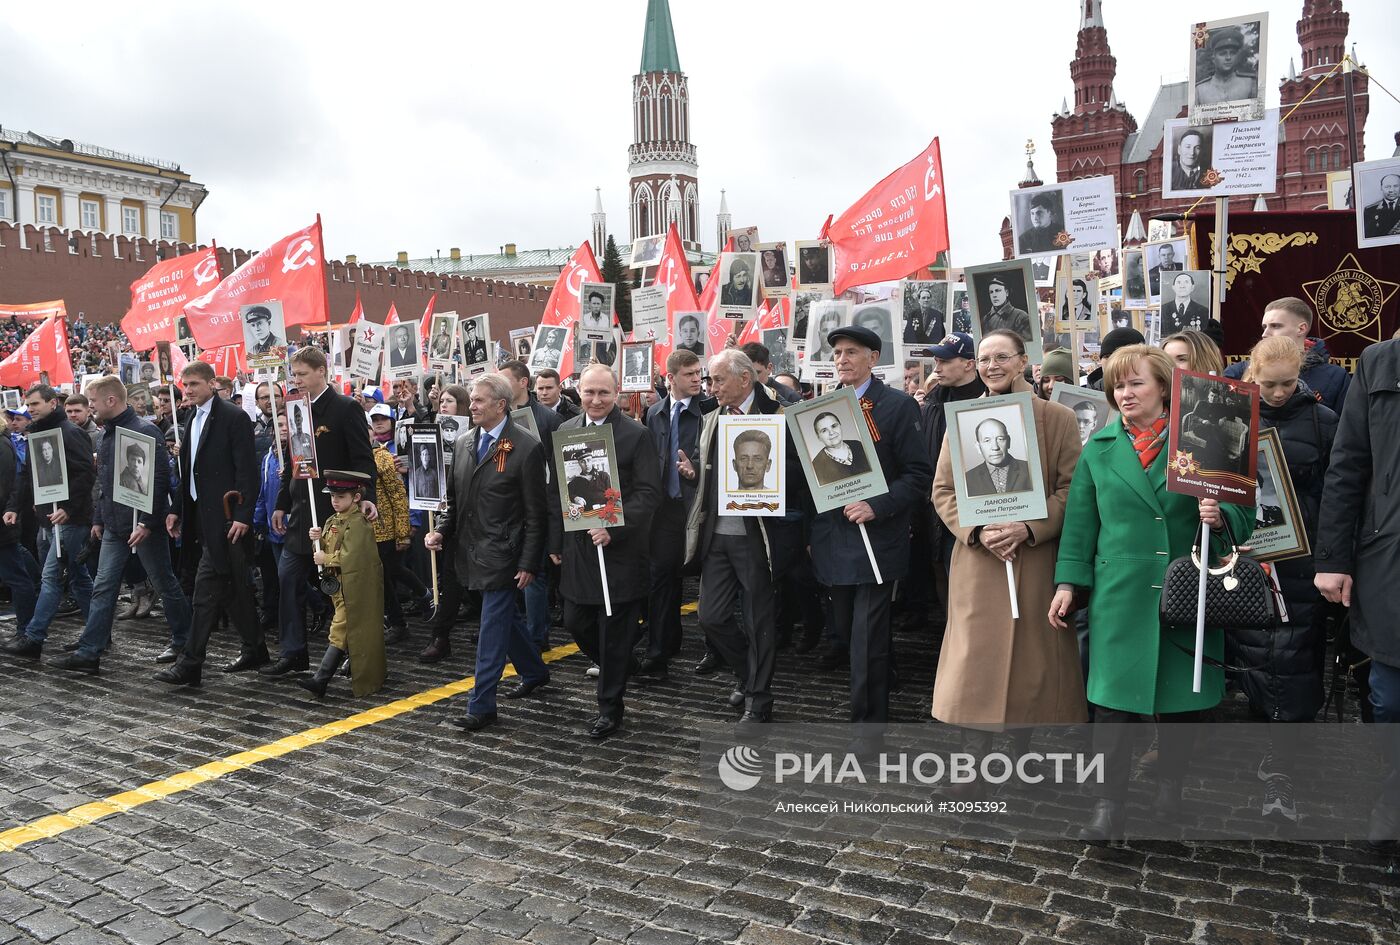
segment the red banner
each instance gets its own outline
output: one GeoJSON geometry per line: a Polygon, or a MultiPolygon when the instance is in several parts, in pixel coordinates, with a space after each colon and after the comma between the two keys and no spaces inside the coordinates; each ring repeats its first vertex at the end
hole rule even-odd
{"type": "MultiPolygon", "coordinates": [[[[584,241],[576,251],[559,275],[546,303],[540,324],[561,326],[572,329],[579,317],[579,305],[578,292],[583,282],[600,282],[602,277],[589,242],[584,241]]],[[[573,332],[570,331],[559,369],[561,377],[569,377],[573,372],[573,332]]]]}
{"type": "Polygon", "coordinates": [[[658,339],[653,349],[654,362],[659,372],[664,373],[667,359],[673,349],[676,312],[697,311],[699,306],[686,256],[675,225],[671,223],[663,251],[658,263],[655,284],[667,290],[667,335],[665,339],[658,339]]]}
{"type": "Polygon", "coordinates": [[[175,257],[156,264],[144,275],[131,284],[131,308],[121,320],[121,327],[136,352],[149,351],[157,342],[177,340],[176,320],[190,300],[207,291],[220,281],[217,252],[211,247],[194,253],[175,257]]]}
{"type": "Polygon", "coordinates": [[[426,345],[428,340],[429,332],[436,301],[436,292],[430,298],[421,317],[419,329],[420,333],[420,347],[426,345]]]}
{"type": "Polygon", "coordinates": [[[18,304],[0,304],[0,318],[15,318],[21,321],[39,321],[51,317],[56,316],[66,319],[66,308],[63,299],[45,302],[18,304]]]}
{"type": "Polygon", "coordinates": [[[882,180],[835,220],[828,219],[821,236],[832,243],[834,254],[834,291],[838,296],[849,287],[905,278],[912,272],[935,261],[939,253],[950,248],[939,139],[935,138],[920,155],[882,180]]]}
{"type": "Polygon", "coordinates": [[[239,374],[247,371],[244,355],[243,345],[239,343],[200,351],[197,359],[208,363],[214,368],[216,375],[236,378],[239,374]]]}
{"type": "MultiPolygon", "coordinates": [[[[718,313],[719,293],[719,280],[713,271],[698,300],[698,309],[707,312],[707,331],[708,337],[706,347],[708,353],[713,354],[725,347],[728,340],[734,333],[736,325],[742,325],[742,323],[719,317],[718,313]]],[[[731,236],[721,249],[721,253],[733,251],[734,241],[731,236]]]]}
{"type": "Polygon", "coordinates": [[[75,381],[67,340],[66,320],[62,316],[56,315],[48,318],[32,332],[10,356],[0,363],[0,384],[23,389],[35,383],[63,384],[75,381]]]}
{"type": "Polygon", "coordinates": [[[243,337],[239,313],[240,306],[276,299],[282,303],[286,326],[327,323],[329,319],[321,224],[318,216],[316,222],[281,239],[240,266],[204,295],[186,304],[184,312],[196,341],[201,348],[214,348],[242,343],[243,337]]]}
{"type": "Polygon", "coordinates": [[[752,342],[762,343],[762,332],[787,326],[791,324],[790,307],[790,298],[784,297],[773,299],[765,299],[760,305],[758,317],[747,323],[738,340],[740,345],[752,342]]]}

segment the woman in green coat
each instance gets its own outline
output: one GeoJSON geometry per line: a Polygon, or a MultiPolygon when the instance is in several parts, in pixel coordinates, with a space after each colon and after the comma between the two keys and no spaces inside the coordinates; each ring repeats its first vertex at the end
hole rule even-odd
{"type": "MultiPolygon", "coordinates": [[[[1192,692],[1194,627],[1163,626],[1158,619],[1161,590],[1168,562],[1189,554],[1203,522],[1217,531],[1212,544],[1224,551],[1223,525],[1227,521],[1237,541],[1245,541],[1254,526],[1254,509],[1166,492],[1167,436],[1173,363],[1163,351],[1142,344],[1118,349],[1104,366],[1104,390],[1121,418],[1087,440],[1071,484],[1055,572],[1058,588],[1049,613],[1051,624],[1068,632],[1076,600],[1088,592],[1090,669],[1086,688],[1088,701],[1094,705],[1094,750],[1105,755],[1105,783],[1096,786],[1099,801],[1081,839],[1100,841],[1123,833],[1131,756],[1132,722],[1147,714],[1160,721],[1157,814],[1170,819],[1179,813],[1182,781],[1192,748],[1191,727],[1199,712],[1216,706],[1223,696],[1224,680],[1221,668],[1205,665],[1201,693],[1192,692]]],[[[1206,655],[1218,661],[1223,657],[1223,631],[1207,628],[1206,655]]]]}

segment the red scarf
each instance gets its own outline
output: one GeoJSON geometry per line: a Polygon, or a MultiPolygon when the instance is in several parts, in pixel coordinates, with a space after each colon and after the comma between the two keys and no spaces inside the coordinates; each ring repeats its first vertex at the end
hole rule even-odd
{"type": "Polygon", "coordinates": [[[1149,469],[1165,445],[1165,436],[1168,417],[1164,414],[1152,423],[1148,429],[1142,431],[1125,421],[1124,425],[1144,470],[1149,469]]]}

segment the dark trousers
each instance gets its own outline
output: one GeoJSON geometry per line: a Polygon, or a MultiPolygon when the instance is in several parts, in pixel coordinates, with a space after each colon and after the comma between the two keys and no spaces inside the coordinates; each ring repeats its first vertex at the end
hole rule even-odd
{"type": "Polygon", "coordinates": [[[508,658],[522,682],[534,682],[548,678],[549,673],[527,631],[522,602],[514,588],[482,591],[482,612],[476,658],[474,684],[467,711],[475,716],[497,711],[496,692],[508,658]]]}
{"type": "MultiPolygon", "coordinates": [[[[1121,802],[1126,801],[1133,760],[1132,747],[1136,726],[1144,717],[1137,714],[1095,705],[1093,709],[1093,751],[1105,755],[1105,777],[1103,783],[1091,785],[1091,794],[1096,797],[1121,802]]],[[[1158,753],[1156,768],[1158,780],[1180,782],[1186,773],[1195,739],[1195,724],[1200,718],[1200,712],[1162,713],[1156,716],[1158,753]]]]}
{"type": "Polygon", "coordinates": [[[452,543],[448,542],[438,554],[439,570],[438,599],[432,620],[429,624],[430,635],[434,638],[449,639],[453,627],[457,619],[464,597],[464,591],[456,575],[452,543]]]}
{"type": "Polygon", "coordinates": [[[1400,808],[1400,668],[1379,661],[1373,658],[1371,662],[1369,699],[1373,709],[1375,722],[1384,724],[1386,742],[1384,748],[1389,766],[1376,807],[1400,808]]]}
{"type": "Polygon", "coordinates": [[[701,576],[699,621],[706,638],[739,678],[749,711],[768,712],[772,705],[771,687],[776,653],[775,592],[767,561],[755,554],[748,536],[713,534],[701,576]],[[736,606],[742,606],[742,627],[735,619],[736,606]]]}
{"type": "Polygon", "coordinates": [[[875,723],[888,721],[889,686],[891,659],[891,633],[890,620],[892,584],[837,585],[830,588],[832,632],[837,640],[848,648],[850,660],[850,721],[875,723]]]}
{"type": "Polygon", "coordinates": [[[279,640],[281,656],[286,657],[306,652],[307,647],[305,617],[305,605],[309,603],[318,615],[328,606],[323,594],[309,583],[319,577],[311,554],[297,554],[284,546],[278,565],[279,595],[279,640]]]}
{"type": "MultiPolygon", "coordinates": [[[[32,618],[37,599],[40,576],[38,565],[28,550],[17,542],[0,547],[0,582],[9,588],[16,617],[16,633],[27,626],[32,618]]],[[[96,560],[97,556],[93,554],[92,559],[96,560]]]]}
{"type": "Polygon", "coordinates": [[[682,592],[682,571],[685,553],[685,505],[683,499],[664,499],[653,517],[650,545],[651,583],[648,610],[649,641],[646,655],[649,660],[668,661],[679,652],[682,640],[680,611],[682,592]]]}
{"type": "Polygon", "coordinates": [[[255,565],[258,571],[262,592],[262,627],[276,626],[280,607],[280,591],[278,573],[278,559],[281,545],[266,537],[259,544],[259,550],[255,565]]]}
{"type": "Polygon", "coordinates": [[[201,668],[206,658],[208,642],[225,612],[239,636],[242,655],[265,652],[266,648],[247,573],[221,573],[214,567],[208,554],[203,554],[195,574],[193,598],[193,612],[189,637],[179,661],[182,666],[201,668]]]}
{"type": "Polygon", "coordinates": [[[377,550],[381,562],[383,575],[385,615],[388,626],[395,627],[405,626],[405,619],[398,596],[397,585],[401,581],[417,599],[427,594],[427,589],[415,574],[403,566],[403,560],[407,552],[399,552],[393,539],[377,543],[377,550]]]}
{"type": "Polygon", "coordinates": [[[565,598],[563,612],[565,627],[588,658],[599,667],[597,693],[601,716],[620,721],[624,711],[623,701],[644,601],[613,602],[613,615],[608,617],[603,604],[579,604],[565,598]]]}

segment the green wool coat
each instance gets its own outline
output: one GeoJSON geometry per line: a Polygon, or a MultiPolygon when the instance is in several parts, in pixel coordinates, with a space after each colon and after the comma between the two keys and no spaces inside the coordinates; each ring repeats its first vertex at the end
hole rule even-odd
{"type": "MultiPolygon", "coordinates": [[[[1197,499],[1166,491],[1167,451],[1165,447],[1146,472],[1120,422],[1114,421],[1086,442],[1070,488],[1055,572],[1056,583],[1089,588],[1089,636],[1090,668],[1086,688],[1087,700],[1096,705],[1143,714],[1187,712],[1216,706],[1223,696],[1223,670],[1205,664],[1200,694],[1192,691],[1192,656],[1195,627],[1164,627],[1158,619],[1161,588],[1168,563],[1189,553],[1200,527],[1197,499]]],[[[1238,542],[1246,542],[1256,520],[1253,508],[1224,503],[1220,505],[1238,542]]],[[[1206,628],[1206,656],[1223,659],[1223,632],[1217,628],[1206,628]]],[[[1212,539],[1217,551],[1225,549],[1222,535],[1212,539]]]]}

